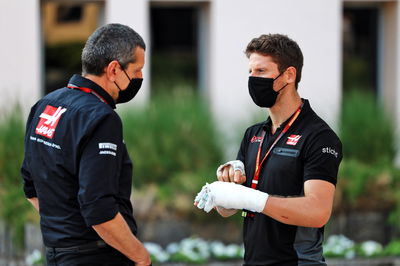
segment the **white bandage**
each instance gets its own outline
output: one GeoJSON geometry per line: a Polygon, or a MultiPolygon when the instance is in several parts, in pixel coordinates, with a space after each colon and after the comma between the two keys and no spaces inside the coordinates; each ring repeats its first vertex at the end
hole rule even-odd
{"type": "Polygon", "coordinates": [[[206,183],[202,188],[195,198],[195,203],[197,203],[197,207],[200,209],[204,209],[207,213],[208,212],[213,208],[216,207],[212,205],[215,203],[211,200],[209,200],[210,198],[210,190],[209,188],[210,184],[206,183]]]}
{"type": "Polygon", "coordinates": [[[222,170],[224,167],[229,165],[232,166],[234,171],[239,170],[241,173],[241,175],[245,175],[245,171],[243,162],[239,160],[233,160],[219,166],[216,173],[218,175],[216,176],[222,175],[222,170]]]}
{"type": "Polygon", "coordinates": [[[228,209],[243,209],[255,212],[262,212],[267,201],[269,196],[268,194],[263,192],[230,182],[225,182],[217,181],[210,184],[206,184],[202,189],[197,195],[195,199],[198,208],[203,209],[208,212],[213,208],[217,206],[222,207],[228,209]]]}

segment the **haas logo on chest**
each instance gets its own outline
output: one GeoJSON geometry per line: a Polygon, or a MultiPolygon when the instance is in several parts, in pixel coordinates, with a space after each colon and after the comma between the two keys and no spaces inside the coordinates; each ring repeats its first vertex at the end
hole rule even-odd
{"type": "Polygon", "coordinates": [[[54,133],[60,118],[63,113],[67,110],[66,108],[62,108],[61,106],[57,108],[50,105],[47,105],[43,112],[39,117],[41,118],[38,123],[35,133],[43,136],[47,138],[52,139],[54,135],[54,133]]]}
{"type": "Polygon", "coordinates": [[[288,138],[287,142],[286,143],[286,144],[295,146],[301,137],[301,135],[290,135],[288,138]]]}

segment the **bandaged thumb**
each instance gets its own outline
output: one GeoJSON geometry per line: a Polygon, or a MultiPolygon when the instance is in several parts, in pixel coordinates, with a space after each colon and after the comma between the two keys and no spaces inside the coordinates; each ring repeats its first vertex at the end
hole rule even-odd
{"type": "Polygon", "coordinates": [[[255,212],[262,212],[267,201],[269,197],[267,193],[263,192],[240,185],[234,183],[217,181],[209,185],[210,192],[209,192],[216,206],[219,206],[228,209],[243,209],[255,212]]]}

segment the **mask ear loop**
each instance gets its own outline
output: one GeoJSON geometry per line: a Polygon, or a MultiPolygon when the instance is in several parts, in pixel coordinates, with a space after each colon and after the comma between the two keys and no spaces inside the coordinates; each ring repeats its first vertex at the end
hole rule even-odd
{"type": "Polygon", "coordinates": [[[122,91],[116,82],[114,80],[114,83],[117,87],[119,90],[120,91],[122,91]]]}
{"type": "MultiPolygon", "coordinates": [[[[286,70],[282,72],[275,78],[274,77],[274,81],[280,77],[286,70]]],[[[287,82],[286,85],[285,85],[280,89],[276,92],[279,93],[280,93],[280,91],[284,89],[288,84],[287,82]]]]}
{"type": "Polygon", "coordinates": [[[280,89],[276,92],[279,93],[280,93],[280,91],[284,89],[288,84],[287,82],[286,85],[285,85],[280,89]]]}
{"type": "Polygon", "coordinates": [[[129,76],[123,68],[122,69],[123,71],[127,77],[130,82],[133,80],[129,78],[129,76]]]}
{"type": "Polygon", "coordinates": [[[273,79],[274,81],[279,78],[282,74],[283,73],[285,72],[281,72],[277,77],[273,79]]]}
{"type": "MultiPolygon", "coordinates": [[[[125,74],[130,82],[131,82],[131,79],[130,79],[128,74],[126,72],[121,65],[122,64],[119,64],[122,70],[125,74]]],[[[119,90],[120,91],[122,91],[118,84],[114,81],[114,83],[117,87],[119,90]]]]}

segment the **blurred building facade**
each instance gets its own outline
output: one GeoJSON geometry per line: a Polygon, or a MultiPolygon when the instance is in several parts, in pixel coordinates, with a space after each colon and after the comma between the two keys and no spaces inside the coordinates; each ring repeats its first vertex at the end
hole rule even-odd
{"type": "MultiPolygon", "coordinates": [[[[302,97],[310,99],[315,110],[333,127],[337,127],[343,91],[347,86],[344,82],[358,72],[360,81],[368,81],[377,97],[394,116],[396,125],[400,124],[400,1],[344,0],[284,0],[280,1],[270,0],[137,0],[69,1],[64,0],[42,1],[38,0],[30,1],[15,0],[0,2],[0,31],[2,38],[0,54],[2,59],[0,82],[2,94],[0,106],[0,113],[18,102],[26,110],[45,93],[44,87],[45,73],[43,48],[45,43],[54,44],[74,39],[84,41],[95,28],[105,23],[116,22],[129,25],[142,35],[148,45],[147,62],[144,73],[145,82],[141,91],[131,104],[146,103],[151,96],[151,65],[152,50],[157,48],[154,35],[154,25],[162,23],[162,10],[185,9],[196,14],[192,19],[196,28],[192,42],[196,55],[197,80],[199,91],[209,103],[216,118],[223,130],[233,130],[235,125],[246,120],[258,110],[248,95],[247,82],[248,69],[247,60],[243,52],[251,39],[265,33],[283,33],[296,40],[302,49],[305,58],[302,79],[299,85],[299,90],[302,97]],[[361,65],[367,65],[369,69],[357,71],[357,66],[350,68],[347,59],[355,54],[360,58],[361,65]],[[356,43],[360,38],[369,46],[357,48],[356,43]]],[[[166,33],[159,29],[165,40],[181,35],[179,28],[166,33]]]]}
{"type": "Polygon", "coordinates": [[[41,17],[43,32],[44,32],[43,37],[45,43],[54,44],[71,41],[86,41],[87,37],[100,25],[104,24],[104,12],[103,5],[95,2],[81,3],[78,2],[70,4],[66,4],[62,2],[54,1],[42,2],[41,11],[41,17]]]}

